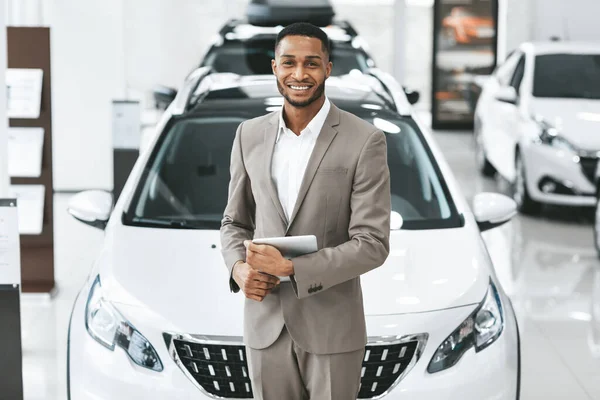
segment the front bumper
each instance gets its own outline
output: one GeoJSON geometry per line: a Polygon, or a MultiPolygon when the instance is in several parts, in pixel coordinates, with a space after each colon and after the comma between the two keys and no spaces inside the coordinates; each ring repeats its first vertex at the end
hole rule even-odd
{"type": "Polygon", "coordinates": [[[579,206],[595,206],[595,188],[590,178],[585,174],[590,175],[592,169],[595,170],[595,160],[589,157],[585,157],[567,150],[561,150],[550,146],[533,143],[522,147],[523,161],[525,166],[527,186],[530,197],[536,201],[549,204],[579,206]],[[558,189],[547,193],[541,189],[547,181],[558,189]]]}
{"type": "MultiPolygon", "coordinates": [[[[508,300],[504,299],[506,322],[503,333],[495,343],[479,353],[469,350],[455,366],[447,370],[433,374],[427,373],[427,367],[436,349],[455,328],[475,309],[476,305],[434,312],[393,316],[367,316],[368,333],[375,336],[397,335],[400,330],[407,334],[428,332],[429,337],[423,353],[407,376],[383,398],[390,400],[438,400],[442,398],[462,398],[484,400],[513,400],[517,399],[519,369],[518,340],[516,321],[508,300]]],[[[111,351],[98,344],[86,331],[83,317],[87,294],[82,293],[75,305],[71,322],[69,348],[70,400],[166,399],[209,399],[184,374],[169,355],[160,332],[151,329],[157,322],[155,316],[140,308],[118,305],[119,310],[129,317],[136,314],[135,326],[151,341],[158,353],[165,368],[159,373],[144,369],[132,363],[125,353],[119,348],[111,351]]]]}

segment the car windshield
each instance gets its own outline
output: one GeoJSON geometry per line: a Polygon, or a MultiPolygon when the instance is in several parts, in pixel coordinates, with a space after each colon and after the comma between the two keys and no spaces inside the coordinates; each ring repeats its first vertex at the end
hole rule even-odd
{"type": "MultiPolygon", "coordinates": [[[[235,42],[226,44],[220,47],[216,47],[207,54],[202,66],[212,66],[215,72],[226,72],[235,73],[241,75],[257,75],[272,74],[271,65],[271,60],[274,59],[274,40],[235,42]]],[[[337,47],[332,43],[332,51],[330,59],[333,63],[332,72],[332,76],[339,76],[348,74],[353,70],[366,71],[369,67],[368,60],[366,56],[362,51],[350,48],[337,47]]]]}
{"type": "MultiPolygon", "coordinates": [[[[228,198],[228,188],[230,177],[229,167],[232,145],[237,127],[244,119],[217,117],[195,117],[181,119],[173,123],[163,136],[151,155],[124,219],[124,224],[145,226],[199,229],[219,229],[228,198]]],[[[460,220],[435,163],[413,120],[383,118],[366,119],[386,132],[388,144],[388,159],[391,176],[392,208],[404,218],[402,229],[429,229],[455,227],[460,226],[460,220]]]]}
{"type": "Polygon", "coordinates": [[[533,87],[533,96],[545,98],[575,98],[600,99],[600,54],[549,54],[536,56],[533,87]]]}

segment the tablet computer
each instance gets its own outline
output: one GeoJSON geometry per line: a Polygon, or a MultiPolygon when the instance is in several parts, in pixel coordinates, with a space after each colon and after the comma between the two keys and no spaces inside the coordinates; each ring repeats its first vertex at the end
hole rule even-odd
{"type": "MultiPolygon", "coordinates": [[[[315,235],[303,235],[301,236],[289,236],[283,237],[261,238],[254,239],[251,241],[255,244],[263,244],[270,245],[278,249],[285,258],[291,258],[315,252],[318,250],[317,245],[317,240],[315,235]]],[[[289,277],[279,277],[281,281],[289,281],[289,277]]]]}

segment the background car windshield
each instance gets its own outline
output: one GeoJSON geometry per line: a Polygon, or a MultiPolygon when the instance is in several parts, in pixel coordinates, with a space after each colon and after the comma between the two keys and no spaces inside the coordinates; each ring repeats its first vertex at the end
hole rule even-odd
{"type": "MultiPolygon", "coordinates": [[[[274,40],[267,40],[269,41],[245,42],[231,43],[214,49],[207,56],[203,66],[212,66],[216,72],[229,72],[241,75],[257,75],[272,74],[271,61],[274,57],[274,40]]],[[[332,48],[331,61],[333,62],[332,75],[337,76],[348,74],[353,70],[365,71],[369,68],[367,63],[367,59],[362,52],[348,48],[335,47],[333,43],[332,48]]]]}
{"type": "Polygon", "coordinates": [[[537,97],[556,98],[577,98],[600,99],[600,54],[550,54],[536,56],[535,63],[533,90],[533,96],[537,97]]]}
{"type": "MultiPolygon", "coordinates": [[[[191,118],[177,121],[155,150],[137,190],[124,222],[128,224],[206,229],[219,229],[228,197],[230,155],[236,130],[242,119],[226,118],[191,118]]],[[[427,229],[459,226],[459,219],[427,149],[416,130],[416,126],[402,120],[385,120],[377,118],[368,121],[387,131],[388,159],[391,174],[392,208],[404,218],[403,229],[427,229]]]]}

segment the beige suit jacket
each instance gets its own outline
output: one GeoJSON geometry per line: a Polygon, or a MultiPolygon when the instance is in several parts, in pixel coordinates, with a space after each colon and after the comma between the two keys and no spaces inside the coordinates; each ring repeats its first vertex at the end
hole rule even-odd
{"type": "MultiPolygon", "coordinates": [[[[353,351],[365,347],[366,331],[360,275],[383,264],[389,253],[391,199],[385,135],[369,123],[349,113],[340,110],[333,104],[310,157],[295,206],[289,221],[285,217],[271,174],[271,162],[278,130],[279,111],[244,122],[238,127],[231,155],[231,177],[228,202],[222,222],[221,233],[222,254],[230,273],[235,263],[245,259],[244,239],[306,235],[316,235],[319,251],[292,259],[295,273],[290,282],[283,282],[260,302],[246,299],[244,314],[244,340],[253,349],[263,349],[274,343],[285,324],[294,341],[303,349],[313,354],[329,354],[353,351]]],[[[238,292],[240,287],[230,278],[231,291],[238,292]]]]}

